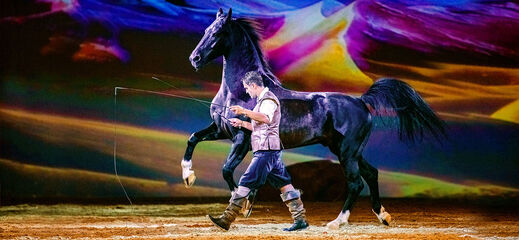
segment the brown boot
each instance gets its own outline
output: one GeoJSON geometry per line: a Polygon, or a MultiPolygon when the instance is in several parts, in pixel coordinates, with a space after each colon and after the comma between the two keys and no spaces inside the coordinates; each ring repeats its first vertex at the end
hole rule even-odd
{"type": "Polygon", "coordinates": [[[303,203],[301,199],[299,190],[294,191],[290,191],[280,195],[282,199],[288,207],[294,221],[293,225],[289,228],[285,228],[284,231],[292,231],[301,230],[307,228],[309,225],[306,220],[305,212],[306,212],[303,206],[303,203]]]}
{"type": "Polygon", "coordinates": [[[211,215],[207,215],[207,216],[211,221],[214,225],[225,231],[229,230],[231,224],[236,218],[240,211],[243,207],[246,200],[245,196],[240,196],[234,193],[231,199],[229,204],[223,213],[218,217],[212,217],[211,215]]]}

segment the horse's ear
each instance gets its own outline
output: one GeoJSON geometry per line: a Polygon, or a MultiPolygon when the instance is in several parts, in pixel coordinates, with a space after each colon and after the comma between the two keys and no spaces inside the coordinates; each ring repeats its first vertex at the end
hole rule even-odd
{"type": "Polygon", "coordinates": [[[232,7],[231,9],[230,7],[228,12],[226,21],[230,21],[232,18],[232,7]]]}
{"type": "Polygon", "coordinates": [[[218,18],[222,16],[223,15],[223,11],[222,8],[219,8],[219,9],[216,16],[218,18]]]}

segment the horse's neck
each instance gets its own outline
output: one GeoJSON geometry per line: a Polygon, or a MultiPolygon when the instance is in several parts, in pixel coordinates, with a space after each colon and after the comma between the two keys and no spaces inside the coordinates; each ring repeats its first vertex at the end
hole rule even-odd
{"type": "Polygon", "coordinates": [[[236,41],[236,43],[229,53],[224,55],[223,71],[222,76],[222,84],[220,88],[219,94],[222,94],[226,96],[231,96],[231,99],[240,100],[246,102],[251,102],[250,98],[246,93],[241,81],[242,77],[249,71],[258,71],[262,72],[263,70],[262,62],[258,60],[258,56],[251,44],[244,39],[244,41],[236,41]]]}
{"type": "MultiPolygon", "coordinates": [[[[245,91],[241,83],[241,79],[248,71],[257,71],[263,75],[271,75],[267,78],[275,77],[269,70],[268,66],[264,66],[265,63],[255,47],[250,38],[244,35],[235,41],[234,46],[228,54],[224,55],[224,62],[222,84],[227,85],[232,92],[241,92],[241,90],[245,91]]],[[[272,79],[266,84],[270,88],[281,87],[277,79],[272,79]]]]}
{"type": "Polygon", "coordinates": [[[230,91],[238,93],[245,90],[243,87],[241,80],[245,74],[250,71],[258,71],[259,66],[250,60],[246,53],[235,53],[230,54],[229,56],[224,56],[222,83],[227,86],[230,91]]]}
{"type": "Polygon", "coordinates": [[[267,82],[267,86],[272,90],[279,92],[279,90],[284,90],[279,82],[271,72],[268,67],[261,57],[260,49],[257,49],[249,36],[240,27],[234,30],[237,34],[233,40],[233,46],[230,51],[226,54],[224,56],[222,83],[218,93],[221,99],[229,99],[235,103],[239,103],[248,107],[254,106],[255,101],[249,97],[244,88],[241,79],[248,71],[258,71],[261,75],[266,75],[270,82],[267,82]]]}
{"type": "Polygon", "coordinates": [[[254,70],[254,66],[247,65],[236,59],[230,58],[224,56],[222,79],[221,86],[218,94],[224,96],[225,99],[231,99],[233,102],[242,101],[246,102],[250,101],[250,97],[247,94],[242,84],[241,79],[245,74],[246,72],[254,70]]]}

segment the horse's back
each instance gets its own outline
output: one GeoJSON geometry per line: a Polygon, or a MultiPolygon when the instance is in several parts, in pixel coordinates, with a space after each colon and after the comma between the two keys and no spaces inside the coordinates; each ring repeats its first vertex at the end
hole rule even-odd
{"type": "Polygon", "coordinates": [[[291,92],[287,94],[280,93],[278,97],[281,103],[282,116],[280,130],[281,138],[286,148],[290,148],[319,143],[337,133],[344,135],[349,133],[369,122],[370,124],[370,117],[369,112],[364,104],[359,98],[340,93],[318,92],[311,92],[307,93],[301,92],[291,92]]]}

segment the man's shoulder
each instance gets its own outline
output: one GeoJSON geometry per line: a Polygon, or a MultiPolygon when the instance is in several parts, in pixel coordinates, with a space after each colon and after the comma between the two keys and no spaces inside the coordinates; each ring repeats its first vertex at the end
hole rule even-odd
{"type": "Polygon", "coordinates": [[[279,105],[279,100],[275,94],[270,91],[267,91],[264,95],[262,99],[262,101],[267,100],[271,100],[275,102],[275,103],[279,105]]]}
{"type": "Polygon", "coordinates": [[[267,91],[263,97],[264,98],[273,98],[277,100],[278,100],[277,96],[271,91],[269,91],[271,90],[267,91]]]}

